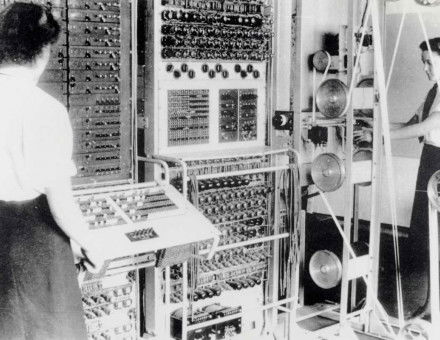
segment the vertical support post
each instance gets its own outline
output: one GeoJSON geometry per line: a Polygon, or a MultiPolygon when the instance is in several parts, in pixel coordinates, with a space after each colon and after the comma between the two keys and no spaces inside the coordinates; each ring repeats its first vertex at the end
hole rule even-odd
{"type": "MultiPolygon", "coordinates": [[[[182,271],[183,275],[182,280],[182,336],[181,340],[187,340],[187,324],[189,303],[188,292],[188,263],[186,260],[182,265],[182,271]]],[[[191,278],[194,279],[196,278],[191,278]]]]}
{"type": "MultiPolygon", "coordinates": [[[[155,48],[158,48],[155,42],[158,38],[154,36],[154,32],[157,31],[157,25],[161,25],[156,20],[154,13],[155,6],[159,3],[157,0],[151,1],[141,1],[139,2],[145,12],[138,14],[145,23],[144,31],[145,39],[145,44],[143,49],[144,53],[142,63],[144,71],[144,96],[143,100],[144,110],[143,114],[144,126],[138,126],[144,130],[143,150],[146,156],[155,154],[157,150],[156,131],[157,126],[156,115],[158,106],[155,82],[157,77],[155,68],[156,62],[155,58],[156,54],[155,48]]],[[[144,174],[145,181],[149,181],[154,179],[154,165],[146,164],[144,174]]]]}
{"type": "Polygon", "coordinates": [[[301,136],[302,128],[302,119],[301,114],[303,105],[302,100],[302,92],[303,94],[302,84],[303,76],[301,71],[303,66],[304,60],[303,55],[303,46],[302,27],[304,19],[303,7],[302,0],[297,0],[297,6],[296,10],[297,14],[297,26],[295,47],[296,49],[296,58],[294,66],[295,67],[294,76],[293,89],[294,93],[293,102],[293,146],[296,150],[301,150],[302,142],[301,136]]]}
{"type": "MultiPolygon", "coordinates": [[[[271,253],[271,257],[268,264],[267,283],[268,287],[267,291],[269,303],[275,303],[278,299],[279,263],[279,240],[275,240],[272,242],[271,253]]],[[[268,174],[268,176],[272,176],[270,182],[274,187],[274,200],[269,209],[273,209],[273,219],[274,233],[278,233],[279,219],[279,203],[277,197],[279,194],[278,180],[280,172],[276,171],[272,174],[268,174]]],[[[265,315],[266,329],[270,331],[274,330],[277,324],[277,311],[276,307],[267,309],[265,315]]]]}
{"type": "MultiPolygon", "coordinates": [[[[170,303],[171,285],[170,270],[170,266],[166,266],[165,269],[164,290],[165,299],[164,303],[165,311],[165,321],[164,319],[165,334],[168,338],[170,335],[170,303]]],[[[182,324],[184,323],[183,314],[182,316],[182,324]]]]}
{"type": "MultiPolygon", "coordinates": [[[[377,127],[378,134],[374,137],[377,144],[375,151],[381,154],[382,142],[382,135],[388,135],[389,127],[387,100],[387,95],[383,55],[382,42],[380,31],[380,8],[377,0],[372,0],[371,14],[373,31],[374,51],[375,75],[375,85],[378,91],[376,93],[376,99],[378,106],[378,111],[380,115],[380,127],[377,127]]],[[[387,174],[388,194],[393,197],[395,193],[391,153],[391,143],[389,138],[383,138],[383,147],[387,157],[385,158],[387,174]]],[[[374,287],[374,292],[377,297],[377,286],[379,245],[380,239],[380,223],[375,226],[376,239],[374,241],[376,242],[372,262],[373,262],[372,273],[370,280],[370,287],[374,287]]],[[[380,189],[376,187],[377,191],[372,198],[372,202],[378,203],[380,199],[380,189]]],[[[390,201],[391,208],[391,212],[395,218],[396,207],[394,202],[390,201]]],[[[399,306],[399,321],[403,321],[403,311],[399,306]]]]}
{"type": "Polygon", "coordinates": [[[167,314],[164,310],[162,296],[161,285],[160,281],[161,281],[162,270],[160,268],[150,267],[145,269],[145,290],[143,300],[145,308],[145,331],[147,335],[160,339],[165,339],[166,337],[164,329],[164,319],[167,314]]]}
{"type": "MultiPolygon", "coordinates": [[[[302,69],[305,58],[303,58],[303,44],[302,29],[304,18],[303,0],[296,0],[296,21],[295,58],[293,74],[293,103],[292,107],[293,113],[293,129],[292,142],[294,149],[301,150],[302,146],[302,139],[301,135],[302,131],[302,114],[301,114],[303,105],[302,100],[302,96],[303,90],[302,85],[303,75],[302,69]]],[[[298,257],[299,267],[297,282],[297,296],[299,305],[304,305],[304,279],[305,243],[305,213],[303,209],[299,212],[300,216],[299,226],[300,253],[298,257]]],[[[303,164],[298,164],[300,171],[299,185],[303,184],[302,175],[302,170],[303,164]]]]}
{"type": "MultiPolygon", "coordinates": [[[[344,232],[347,239],[351,241],[351,230],[353,207],[353,194],[352,173],[353,151],[353,128],[354,122],[352,105],[350,105],[347,110],[346,115],[346,132],[345,155],[345,163],[346,175],[344,188],[345,196],[344,227],[344,232]]],[[[354,36],[354,27],[356,20],[356,13],[357,1],[352,1],[348,0],[348,17],[347,40],[347,77],[348,83],[352,82],[353,77],[355,77],[355,70],[353,69],[354,61],[354,49],[355,45],[354,36]]],[[[348,293],[349,289],[348,270],[348,264],[350,256],[347,247],[343,247],[342,265],[343,271],[342,275],[341,288],[340,315],[340,321],[341,327],[345,327],[348,308],[348,293]]]]}
{"type": "MultiPolygon", "coordinates": [[[[373,142],[372,165],[371,192],[370,222],[369,231],[369,249],[370,265],[368,277],[369,285],[370,289],[367,292],[366,302],[367,304],[366,310],[373,314],[374,304],[373,297],[377,297],[378,285],[379,262],[380,240],[381,232],[380,215],[379,211],[381,194],[381,175],[382,151],[382,139],[379,104],[375,101],[373,109],[373,142]]],[[[368,319],[366,321],[365,319],[367,331],[373,331],[374,324],[373,326],[368,319]]]]}
{"type": "Polygon", "coordinates": [[[137,107],[138,78],[138,54],[136,48],[137,48],[138,34],[138,0],[131,0],[131,43],[132,41],[131,52],[131,108],[132,130],[133,156],[133,165],[132,176],[135,183],[139,182],[138,169],[138,145],[137,141],[138,137],[138,126],[137,107]]]}
{"type": "MultiPolygon", "coordinates": [[[[355,183],[354,187],[353,198],[354,201],[353,206],[353,230],[352,241],[356,243],[359,239],[359,185],[355,183]]],[[[357,282],[356,280],[352,280],[351,284],[350,305],[351,310],[352,310],[356,307],[357,291],[357,282]]]]}
{"type": "MultiPolygon", "coordinates": [[[[430,276],[430,293],[431,315],[431,322],[433,326],[437,331],[440,327],[440,305],[439,282],[439,246],[438,217],[438,212],[429,201],[429,242],[430,276]]],[[[436,331],[434,334],[438,334],[436,331]]]]}

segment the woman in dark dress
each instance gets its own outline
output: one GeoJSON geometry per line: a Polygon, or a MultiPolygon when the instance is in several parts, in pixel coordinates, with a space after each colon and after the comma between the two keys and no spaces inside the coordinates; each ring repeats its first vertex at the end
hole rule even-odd
{"type": "MultiPolygon", "coordinates": [[[[390,134],[391,139],[398,139],[417,138],[424,143],[418,171],[408,239],[408,247],[403,255],[404,261],[404,270],[406,274],[423,272],[429,274],[429,230],[427,184],[433,173],[440,169],[440,95],[438,89],[438,82],[440,82],[440,38],[435,38],[420,43],[421,59],[426,73],[429,80],[434,83],[427,95],[424,102],[418,109],[414,116],[405,124],[393,124],[390,134]]],[[[428,289],[426,301],[421,307],[416,309],[410,316],[414,317],[424,313],[429,305],[429,289],[428,289]]],[[[360,135],[359,140],[371,141],[371,134],[367,132],[360,135]]]]}
{"type": "Polygon", "coordinates": [[[0,339],[57,339],[87,339],[79,288],[70,241],[81,246],[82,250],[79,255],[87,258],[90,270],[97,269],[101,261],[98,248],[89,238],[87,225],[83,221],[79,210],[72,197],[70,178],[77,170],[72,162],[72,132],[66,110],[63,105],[40,89],[36,85],[50,57],[50,48],[56,41],[60,33],[60,26],[49,11],[40,5],[25,3],[14,3],[0,12],[0,243],[0,339]]]}

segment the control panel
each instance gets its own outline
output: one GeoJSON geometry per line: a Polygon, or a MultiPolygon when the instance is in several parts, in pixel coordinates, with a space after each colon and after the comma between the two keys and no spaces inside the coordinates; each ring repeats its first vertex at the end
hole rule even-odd
{"type": "Polygon", "coordinates": [[[271,10],[267,6],[265,1],[258,0],[250,2],[241,0],[237,1],[181,1],[167,0],[163,2],[159,12],[161,22],[160,33],[161,57],[166,59],[237,60],[263,61],[267,59],[269,55],[272,34],[271,25],[271,10]]]}
{"type": "MultiPolygon", "coordinates": [[[[39,0],[38,2],[51,8],[54,15],[61,23],[61,32],[59,40],[51,51],[51,58],[45,71],[40,79],[38,86],[64,104],[68,109],[73,129],[74,141],[74,159],[77,169],[75,184],[84,184],[100,181],[127,180],[132,178],[132,140],[131,127],[132,123],[130,97],[131,99],[131,33],[130,2],[118,0],[103,0],[98,2],[90,0],[63,0],[49,1],[39,0]]],[[[0,8],[13,2],[14,0],[0,1],[0,8]]]]}
{"type": "Polygon", "coordinates": [[[200,144],[209,143],[209,91],[205,90],[169,90],[168,95],[168,123],[169,129],[168,144],[171,146],[175,145],[200,144]]]}
{"type": "Polygon", "coordinates": [[[260,146],[264,146],[266,141],[266,102],[267,74],[272,57],[273,24],[272,1],[261,0],[249,1],[222,1],[218,0],[182,1],[154,1],[154,6],[147,6],[145,32],[154,32],[153,44],[145,46],[140,55],[146,55],[144,62],[146,66],[154,60],[154,68],[146,67],[145,100],[139,102],[138,111],[146,114],[147,135],[156,136],[145,143],[148,154],[171,154],[177,152],[199,152],[207,149],[218,150],[260,146]]]}
{"type": "MultiPolygon", "coordinates": [[[[179,193],[171,186],[151,182],[132,185],[118,185],[75,191],[76,201],[95,241],[103,246],[102,251],[107,263],[104,271],[98,274],[86,273],[81,282],[82,296],[89,339],[116,340],[138,339],[142,332],[140,325],[141,294],[146,289],[139,277],[144,272],[139,270],[159,265],[159,253],[172,248],[182,248],[201,243],[207,252],[218,243],[218,232],[206,218],[179,193]]],[[[167,251],[161,262],[168,261],[171,256],[176,264],[187,260],[181,252],[170,255],[167,251]]]]}
{"type": "Polygon", "coordinates": [[[110,260],[138,254],[160,250],[175,246],[216,239],[218,238],[218,233],[207,219],[201,214],[170,185],[159,185],[155,183],[143,183],[134,185],[123,185],[93,189],[87,189],[75,191],[76,200],[86,221],[89,225],[92,235],[102,244],[107,245],[104,256],[110,260]]]}

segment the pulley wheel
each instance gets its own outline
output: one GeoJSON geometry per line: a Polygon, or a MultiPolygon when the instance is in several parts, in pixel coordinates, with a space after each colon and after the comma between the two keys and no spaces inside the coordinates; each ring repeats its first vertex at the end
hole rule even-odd
{"type": "Polygon", "coordinates": [[[336,155],[332,153],[324,153],[316,157],[313,162],[311,168],[311,173],[312,179],[315,185],[321,190],[325,192],[331,192],[336,190],[342,186],[345,176],[345,168],[342,160],[336,155]]]}
{"type": "Polygon", "coordinates": [[[325,117],[330,118],[337,118],[343,114],[347,104],[348,100],[348,90],[346,85],[341,81],[337,79],[328,79],[322,82],[317,91],[316,96],[316,104],[319,110],[325,117]]]}
{"type": "Polygon", "coordinates": [[[325,70],[331,62],[331,57],[329,53],[323,50],[320,50],[315,53],[312,58],[312,64],[315,69],[320,72],[324,72],[325,70]]]}
{"type": "Polygon", "coordinates": [[[326,250],[321,250],[314,253],[311,258],[309,264],[309,272],[312,279],[315,284],[321,288],[326,289],[330,289],[336,287],[339,283],[341,279],[342,275],[342,267],[341,263],[339,259],[333,252],[326,250]]]}
{"type": "Polygon", "coordinates": [[[425,320],[419,319],[412,320],[408,320],[399,332],[397,339],[400,340],[434,340],[434,336],[431,323],[425,320]]]}
{"type": "Polygon", "coordinates": [[[437,170],[431,177],[428,183],[427,191],[429,199],[431,203],[436,209],[438,211],[440,211],[440,195],[439,197],[440,189],[440,170],[437,170]]]}

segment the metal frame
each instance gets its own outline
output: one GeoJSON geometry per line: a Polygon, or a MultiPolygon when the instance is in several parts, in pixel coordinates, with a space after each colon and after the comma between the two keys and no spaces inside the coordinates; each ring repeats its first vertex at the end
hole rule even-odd
{"type": "MultiPolygon", "coordinates": [[[[275,330],[278,320],[278,315],[277,310],[281,310],[291,315],[294,309],[290,306],[295,305],[296,296],[292,294],[284,299],[278,301],[278,275],[279,265],[278,252],[280,240],[292,236],[288,233],[279,233],[278,227],[279,223],[277,216],[279,214],[274,214],[274,235],[268,236],[260,239],[222,247],[214,247],[216,251],[228,249],[255,243],[268,242],[272,243],[272,258],[269,262],[269,275],[268,280],[270,281],[268,293],[268,301],[260,307],[256,306],[256,310],[260,309],[264,314],[265,324],[264,331],[270,333],[275,330]]],[[[271,173],[275,176],[274,188],[278,192],[277,180],[279,171],[289,169],[288,165],[275,165],[269,167],[251,170],[238,171],[196,176],[197,181],[198,180],[216,177],[242,175],[252,173],[271,173]]],[[[177,164],[181,173],[182,178],[189,180],[186,159],[154,154],[153,158],[146,158],[145,161],[152,161],[167,162],[177,164]]],[[[281,155],[288,155],[293,153],[296,160],[299,155],[294,149],[282,149],[278,150],[270,149],[261,153],[262,156],[269,155],[275,157],[281,155]]],[[[157,314],[156,318],[161,315],[166,319],[170,318],[171,309],[165,308],[159,308],[156,312],[165,314],[157,314]]],[[[187,306],[189,302],[185,294],[183,294],[184,300],[182,303],[173,305],[173,309],[187,306]]],[[[164,336],[169,336],[169,324],[166,324],[162,330],[156,332],[164,336]]],[[[182,340],[186,340],[185,326],[183,330],[182,340]]],[[[182,194],[188,197],[187,185],[182,194]]],[[[169,305],[169,297],[165,297],[165,306],[169,305]]],[[[275,198],[274,206],[275,212],[279,203],[278,204],[275,198]]],[[[163,284],[167,287],[166,282],[170,279],[165,276],[165,280],[163,284]]],[[[203,255],[208,252],[201,251],[198,255],[203,255]]],[[[186,282],[183,288],[188,289],[186,282]]],[[[161,275],[159,271],[154,275],[161,275]]],[[[293,336],[292,331],[288,336],[293,336]]],[[[166,288],[165,292],[170,292],[166,288]]],[[[160,335],[157,339],[161,339],[160,335]]]]}
{"type": "MultiPolygon", "coordinates": [[[[354,302],[356,285],[352,280],[353,276],[349,273],[350,254],[347,246],[343,246],[343,274],[341,284],[340,312],[338,316],[339,326],[329,332],[334,334],[345,327],[349,327],[354,320],[366,331],[378,334],[387,334],[380,321],[376,320],[375,314],[377,310],[375,303],[377,296],[378,266],[380,237],[380,218],[379,214],[380,198],[380,171],[382,160],[382,130],[380,116],[381,112],[379,103],[374,103],[374,139],[371,178],[372,183],[371,198],[369,255],[369,266],[364,273],[368,281],[367,300],[366,308],[354,313],[349,313],[349,289],[350,283],[352,288],[351,299],[353,308],[354,302]]],[[[356,241],[358,237],[358,217],[359,198],[358,185],[353,182],[353,126],[354,120],[352,106],[346,109],[345,126],[346,130],[345,156],[346,178],[344,186],[345,207],[344,212],[344,235],[347,240],[356,241]],[[352,230],[352,219],[355,225],[352,230]]],[[[304,106],[302,101],[303,93],[303,80],[305,76],[303,71],[305,60],[303,54],[304,42],[308,37],[303,36],[303,21],[309,14],[305,13],[304,0],[297,0],[297,24],[296,57],[294,85],[294,126],[293,145],[300,151],[302,142],[301,138],[303,126],[302,113],[304,106]]],[[[348,0],[348,9],[347,52],[348,56],[347,67],[347,80],[349,84],[353,76],[355,76],[353,68],[354,62],[354,36],[357,20],[359,0],[354,1],[348,0]]],[[[303,283],[300,282],[297,293],[298,301],[303,303],[303,283]]],[[[304,270],[304,244],[302,244],[300,269],[304,270]]],[[[303,168],[302,175],[302,183],[307,183],[305,176],[307,165],[301,162],[303,168]]],[[[311,317],[321,313],[317,312],[309,315],[311,317]]]]}

